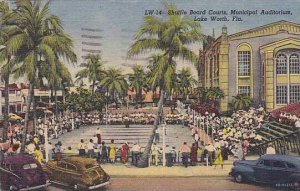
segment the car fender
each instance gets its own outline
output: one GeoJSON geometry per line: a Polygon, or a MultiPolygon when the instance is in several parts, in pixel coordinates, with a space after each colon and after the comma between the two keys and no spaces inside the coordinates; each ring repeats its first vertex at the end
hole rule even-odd
{"type": "Polygon", "coordinates": [[[246,179],[244,180],[254,181],[255,179],[254,175],[254,171],[253,167],[249,166],[245,166],[239,165],[241,166],[234,166],[232,169],[232,176],[235,176],[235,174],[239,173],[246,179]]]}

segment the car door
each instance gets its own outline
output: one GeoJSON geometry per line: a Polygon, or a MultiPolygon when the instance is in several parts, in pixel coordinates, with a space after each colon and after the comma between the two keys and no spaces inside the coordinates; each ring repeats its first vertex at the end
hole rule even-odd
{"type": "Polygon", "coordinates": [[[81,175],[78,171],[77,167],[74,165],[70,163],[66,163],[66,172],[65,172],[67,177],[66,180],[66,182],[67,184],[72,186],[79,183],[81,175]]]}
{"type": "Polygon", "coordinates": [[[67,178],[66,175],[67,177],[66,170],[66,163],[62,161],[58,161],[57,164],[56,168],[54,170],[54,174],[53,172],[55,179],[55,181],[62,183],[64,183],[65,182],[67,178]]]}
{"type": "Polygon", "coordinates": [[[273,161],[272,172],[272,178],[273,182],[272,183],[278,184],[283,183],[287,183],[287,182],[289,178],[290,173],[290,169],[288,169],[285,162],[283,161],[275,160],[273,161]]]}
{"type": "Polygon", "coordinates": [[[258,182],[262,182],[269,183],[271,181],[272,173],[272,161],[270,160],[260,160],[254,168],[254,172],[255,180],[258,182]]]}
{"type": "Polygon", "coordinates": [[[6,163],[2,163],[0,167],[0,190],[3,189],[5,189],[6,183],[8,183],[8,179],[7,181],[8,176],[7,169],[7,165],[6,163]]]}

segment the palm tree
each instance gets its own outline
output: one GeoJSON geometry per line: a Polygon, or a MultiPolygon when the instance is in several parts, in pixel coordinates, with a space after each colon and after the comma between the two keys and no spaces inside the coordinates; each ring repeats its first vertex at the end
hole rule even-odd
{"type": "MultiPolygon", "coordinates": [[[[144,22],[137,33],[135,39],[136,41],[133,43],[128,52],[128,56],[130,57],[144,53],[158,50],[159,54],[154,56],[153,59],[156,67],[153,67],[151,80],[152,88],[159,85],[160,89],[160,98],[157,116],[151,134],[144,152],[138,164],[139,167],[147,167],[149,155],[154,136],[155,130],[158,128],[159,118],[162,112],[163,98],[165,92],[171,93],[172,86],[172,75],[175,73],[176,65],[174,58],[181,58],[184,60],[194,63],[197,61],[197,55],[192,52],[186,45],[202,40],[202,36],[199,23],[192,20],[188,16],[170,15],[164,18],[160,18],[153,16],[147,16],[144,18],[144,22]]],[[[165,10],[177,10],[177,8],[170,4],[165,4],[165,10]]]]}
{"type": "Polygon", "coordinates": [[[137,65],[132,68],[133,69],[133,73],[129,74],[129,78],[130,86],[136,93],[136,106],[138,109],[138,105],[139,101],[141,104],[142,100],[142,92],[144,88],[145,87],[147,86],[146,79],[146,74],[142,66],[138,65],[137,65]]]}
{"type": "Polygon", "coordinates": [[[103,79],[100,81],[100,85],[106,88],[107,92],[107,96],[108,94],[112,95],[112,99],[116,104],[116,108],[117,106],[117,95],[120,96],[120,95],[122,96],[127,94],[128,86],[127,82],[124,75],[123,75],[121,70],[120,69],[110,68],[105,72],[103,79]]]}
{"type": "Polygon", "coordinates": [[[103,61],[102,62],[101,56],[98,54],[88,54],[85,58],[85,60],[86,62],[80,64],[80,67],[84,68],[76,74],[77,81],[79,81],[85,78],[87,78],[89,82],[92,82],[92,93],[94,93],[95,89],[95,85],[97,81],[101,81],[101,77],[103,76],[104,72],[103,65],[107,62],[103,61]]]}
{"type": "Polygon", "coordinates": [[[211,87],[213,88],[209,88],[207,92],[207,96],[212,102],[213,106],[218,106],[218,100],[222,99],[226,96],[224,96],[224,92],[218,87],[211,87]]]}
{"type": "Polygon", "coordinates": [[[245,110],[249,109],[253,102],[253,99],[249,96],[245,94],[239,94],[235,96],[233,96],[234,100],[233,98],[233,102],[232,104],[234,109],[237,110],[245,110]]]}
{"type": "Polygon", "coordinates": [[[57,119],[58,117],[58,112],[57,106],[58,102],[57,97],[57,91],[59,88],[62,92],[62,96],[64,101],[65,93],[65,91],[66,87],[71,86],[73,82],[72,83],[72,78],[71,74],[68,69],[63,62],[58,62],[56,66],[56,68],[54,72],[53,71],[48,72],[45,76],[48,81],[49,87],[54,91],[55,109],[55,115],[57,119]]]}
{"type": "Polygon", "coordinates": [[[14,33],[15,31],[15,27],[8,24],[9,19],[10,20],[9,16],[12,12],[9,7],[7,2],[6,1],[2,1],[1,3],[0,1],[0,47],[0,59],[1,67],[0,71],[1,81],[4,81],[4,94],[5,100],[3,116],[4,116],[3,128],[3,132],[2,137],[5,141],[8,137],[7,136],[8,125],[9,119],[9,90],[8,85],[9,87],[9,82],[10,74],[13,68],[15,62],[16,62],[12,54],[9,53],[8,50],[7,44],[9,40],[14,33]]]}
{"type": "Polygon", "coordinates": [[[42,6],[40,1],[36,1],[24,0],[20,1],[16,0],[15,2],[17,9],[10,16],[11,19],[9,23],[10,24],[17,27],[17,31],[7,43],[8,52],[14,55],[21,61],[15,71],[17,77],[24,76],[29,82],[29,94],[27,102],[27,109],[25,117],[25,129],[23,133],[22,140],[21,151],[24,152],[27,131],[28,127],[29,113],[34,96],[33,92],[34,88],[34,83],[36,79],[39,69],[38,65],[46,65],[51,72],[54,72],[60,57],[64,57],[68,60],[75,62],[76,60],[76,56],[72,50],[72,41],[68,35],[64,33],[60,20],[57,16],[49,15],[49,1],[42,6]]]}
{"type": "Polygon", "coordinates": [[[190,68],[186,68],[184,67],[179,71],[177,76],[178,76],[178,83],[180,91],[186,99],[186,100],[188,99],[188,95],[192,92],[194,85],[196,85],[197,81],[192,75],[190,68]]]}

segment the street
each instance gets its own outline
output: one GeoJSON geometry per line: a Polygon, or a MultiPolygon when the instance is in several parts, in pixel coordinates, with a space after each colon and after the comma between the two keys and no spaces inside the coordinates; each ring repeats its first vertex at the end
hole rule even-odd
{"type": "MultiPolygon", "coordinates": [[[[112,178],[110,185],[104,188],[98,190],[107,191],[160,191],[191,191],[208,190],[215,191],[234,190],[241,191],[245,190],[250,191],[268,191],[274,190],[279,191],[285,189],[270,187],[263,185],[256,185],[248,183],[240,184],[233,182],[230,178],[224,177],[186,177],[188,178],[180,177],[174,178],[112,178]]],[[[63,191],[69,189],[59,186],[51,186],[47,188],[47,191],[63,191]]]]}

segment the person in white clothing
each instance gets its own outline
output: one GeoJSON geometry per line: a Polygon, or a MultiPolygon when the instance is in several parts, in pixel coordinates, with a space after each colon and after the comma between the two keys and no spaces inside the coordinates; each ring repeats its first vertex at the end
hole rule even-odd
{"type": "Polygon", "coordinates": [[[273,144],[269,144],[269,145],[266,150],[266,154],[276,154],[276,150],[275,149],[272,145],[273,144]]]}

